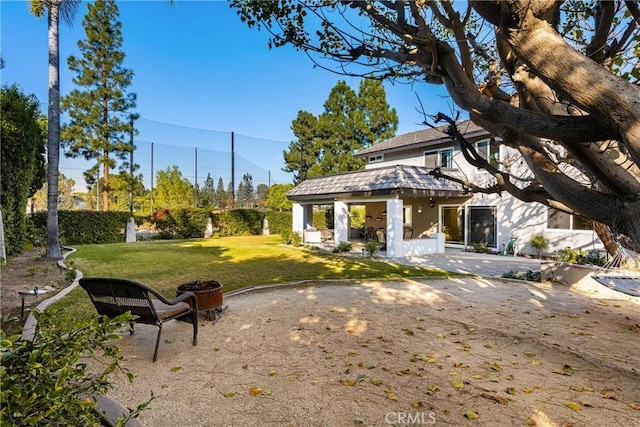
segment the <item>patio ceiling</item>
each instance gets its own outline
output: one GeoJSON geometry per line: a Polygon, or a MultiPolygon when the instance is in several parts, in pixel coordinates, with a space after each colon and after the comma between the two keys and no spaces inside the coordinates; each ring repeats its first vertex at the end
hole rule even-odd
{"type": "MultiPolygon", "coordinates": [[[[335,174],[306,180],[287,193],[287,198],[293,201],[322,200],[333,200],[337,198],[357,198],[377,196],[395,196],[436,197],[457,197],[468,196],[468,192],[459,184],[443,179],[436,179],[428,174],[428,169],[423,167],[404,165],[395,165],[373,169],[335,174]]],[[[448,170],[447,174],[451,174],[456,172],[448,170]]]]}

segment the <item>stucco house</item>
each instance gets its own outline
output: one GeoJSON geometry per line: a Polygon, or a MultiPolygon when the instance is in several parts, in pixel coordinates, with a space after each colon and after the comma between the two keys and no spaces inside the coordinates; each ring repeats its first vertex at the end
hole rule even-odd
{"type": "MultiPolygon", "coordinates": [[[[577,216],[564,213],[537,203],[525,203],[505,192],[498,194],[473,193],[458,183],[429,175],[429,171],[438,168],[446,175],[465,179],[476,184],[490,184],[493,179],[488,173],[469,164],[451,138],[440,127],[421,130],[397,136],[357,152],[355,156],[366,160],[365,170],[330,175],[306,180],[286,194],[293,203],[293,231],[299,233],[307,241],[312,240],[312,214],[314,205],[334,205],[334,227],[333,234],[335,243],[362,237],[362,232],[355,234],[350,225],[350,207],[356,205],[364,205],[366,214],[365,237],[372,232],[384,240],[387,257],[399,257],[444,252],[445,247],[468,248],[481,244],[496,252],[503,252],[513,238],[517,252],[535,254],[535,250],[528,243],[533,236],[542,235],[550,241],[549,253],[567,248],[598,249],[603,248],[589,222],[577,216]]],[[[483,156],[496,164],[507,165],[521,177],[526,177],[530,173],[516,151],[500,144],[488,132],[469,121],[458,123],[458,128],[483,156]]]]}

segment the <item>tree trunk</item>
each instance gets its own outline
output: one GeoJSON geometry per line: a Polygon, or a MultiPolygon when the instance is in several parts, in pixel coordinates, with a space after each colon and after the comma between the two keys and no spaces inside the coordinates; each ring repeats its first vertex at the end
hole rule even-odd
{"type": "Polygon", "coordinates": [[[48,99],[48,123],[47,146],[47,181],[48,185],[47,200],[47,239],[46,258],[53,259],[62,259],[62,253],[59,241],[58,210],[58,187],[60,140],[60,99],[59,76],[59,13],[60,1],[51,1],[48,10],[48,72],[49,76],[48,99]]]}
{"type": "Polygon", "coordinates": [[[109,211],[109,167],[106,161],[108,158],[108,154],[106,151],[104,156],[105,160],[103,163],[103,175],[102,198],[102,205],[103,211],[109,211]]]}

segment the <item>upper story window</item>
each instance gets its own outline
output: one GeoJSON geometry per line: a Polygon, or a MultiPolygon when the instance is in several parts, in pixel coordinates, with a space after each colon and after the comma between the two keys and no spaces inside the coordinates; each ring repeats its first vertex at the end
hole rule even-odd
{"type": "Polygon", "coordinates": [[[447,168],[453,168],[453,148],[447,148],[434,151],[425,152],[424,156],[425,160],[425,167],[431,169],[435,169],[436,167],[447,168]]]}
{"type": "Polygon", "coordinates": [[[590,221],[578,215],[569,214],[553,208],[547,207],[547,228],[550,229],[577,230],[592,230],[592,225],[590,221]]]}
{"type": "Polygon", "coordinates": [[[384,156],[382,155],[375,155],[373,156],[369,156],[368,159],[368,163],[376,163],[381,162],[384,160],[384,156]]]}
{"type": "Polygon", "coordinates": [[[499,146],[495,144],[491,144],[489,140],[476,142],[475,147],[479,155],[490,163],[491,166],[498,167],[500,159],[499,146]]]}

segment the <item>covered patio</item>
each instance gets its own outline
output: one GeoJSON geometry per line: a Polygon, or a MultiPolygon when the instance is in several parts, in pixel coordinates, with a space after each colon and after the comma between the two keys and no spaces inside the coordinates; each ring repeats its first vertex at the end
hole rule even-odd
{"type": "Polygon", "coordinates": [[[471,197],[461,185],[445,179],[437,179],[429,175],[427,168],[407,165],[395,165],[380,168],[330,175],[306,180],[287,193],[287,197],[293,201],[293,231],[303,237],[303,241],[309,242],[317,236],[313,224],[313,208],[318,205],[332,205],[334,212],[334,219],[332,236],[334,245],[357,238],[373,236],[384,244],[387,257],[403,257],[445,252],[445,235],[440,228],[441,220],[437,205],[471,197]],[[355,233],[352,229],[350,209],[355,205],[365,205],[365,219],[364,230],[355,233]]]}

